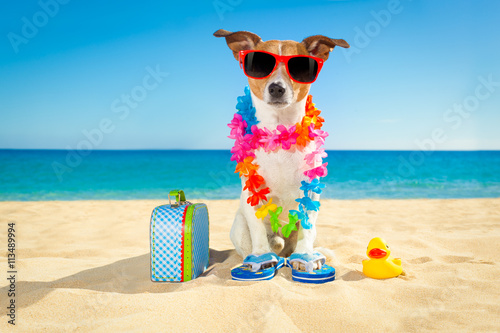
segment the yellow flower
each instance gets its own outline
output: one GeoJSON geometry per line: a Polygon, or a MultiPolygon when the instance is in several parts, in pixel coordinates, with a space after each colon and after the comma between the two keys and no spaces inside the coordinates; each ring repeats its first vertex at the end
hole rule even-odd
{"type": "Polygon", "coordinates": [[[277,205],[272,203],[272,198],[270,198],[268,203],[264,205],[263,205],[256,211],[255,216],[260,219],[264,219],[268,214],[269,210],[274,211],[278,208],[277,205]]]}

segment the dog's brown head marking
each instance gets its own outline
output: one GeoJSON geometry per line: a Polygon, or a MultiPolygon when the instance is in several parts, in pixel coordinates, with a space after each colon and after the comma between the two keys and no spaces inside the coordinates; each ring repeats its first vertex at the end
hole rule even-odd
{"type": "MultiPolygon", "coordinates": [[[[321,35],[310,36],[299,42],[288,40],[282,41],[274,40],[264,41],[256,34],[246,31],[230,32],[226,30],[220,29],[214,33],[214,37],[225,37],[227,45],[233,52],[235,59],[239,61],[239,51],[244,50],[260,50],[269,52],[280,55],[311,55],[322,59],[327,60],[331,51],[337,46],[348,48],[349,44],[344,39],[334,39],[321,35]]],[[[248,78],[250,88],[256,97],[278,107],[289,105],[294,102],[300,101],[308,95],[310,85],[296,82],[290,79],[282,62],[274,73],[269,77],[265,79],[256,79],[248,78]],[[284,92],[278,99],[270,96],[269,90],[272,89],[271,85],[275,87],[280,85],[284,92]]]]}
{"type": "Polygon", "coordinates": [[[249,50],[254,49],[256,45],[262,41],[260,37],[255,34],[246,31],[230,32],[223,29],[218,29],[213,35],[216,37],[225,37],[227,45],[233,52],[235,59],[239,61],[239,51],[244,50],[249,50]]]}

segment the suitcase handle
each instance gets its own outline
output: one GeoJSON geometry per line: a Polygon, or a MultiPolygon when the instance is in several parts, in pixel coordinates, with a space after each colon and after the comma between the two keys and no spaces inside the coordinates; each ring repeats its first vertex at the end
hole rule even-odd
{"type": "Polygon", "coordinates": [[[171,200],[171,196],[174,196],[176,201],[176,203],[174,203],[174,206],[178,206],[184,202],[186,202],[186,198],[183,190],[171,190],[168,196],[170,206],[172,206],[171,200]]]}

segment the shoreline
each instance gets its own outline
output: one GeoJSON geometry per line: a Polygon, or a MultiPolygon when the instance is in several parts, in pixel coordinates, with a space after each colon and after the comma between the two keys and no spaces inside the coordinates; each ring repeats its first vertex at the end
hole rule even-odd
{"type": "MultiPolygon", "coordinates": [[[[463,197],[455,198],[371,198],[349,199],[344,199],[320,198],[320,201],[336,201],[343,202],[354,201],[352,202],[361,201],[397,201],[416,200],[414,201],[427,200],[435,201],[444,200],[491,200],[500,199],[500,196],[496,197],[469,197],[461,198],[463,197]]],[[[145,202],[149,202],[168,201],[168,197],[166,198],[142,199],[68,199],[63,200],[59,199],[55,200],[0,200],[0,204],[5,203],[25,203],[32,202],[41,203],[64,202],[90,202],[94,201],[99,202],[117,202],[121,201],[128,202],[132,201],[145,202]]],[[[239,198],[223,199],[209,199],[189,198],[189,201],[195,203],[201,202],[222,201],[239,201],[239,198]]]]}

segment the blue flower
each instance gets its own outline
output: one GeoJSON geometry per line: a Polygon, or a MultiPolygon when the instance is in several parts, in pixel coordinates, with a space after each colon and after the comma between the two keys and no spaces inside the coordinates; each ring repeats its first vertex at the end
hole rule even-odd
{"type": "Polygon", "coordinates": [[[299,189],[304,191],[304,196],[307,197],[309,191],[316,192],[314,193],[321,194],[322,192],[322,188],[325,188],[326,185],[321,183],[320,182],[318,178],[314,178],[309,184],[306,180],[301,182],[302,186],[299,189]]]}
{"type": "Polygon", "coordinates": [[[236,104],[237,113],[241,115],[244,121],[246,122],[247,126],[245,130],[247,134],[252,134],[251,127],[259,123],[259,122],[255,116],[256,111],[251,99],[250,90],[249,86],[246,86],[244,91],[245,95],[237,97],[237,106],[236,104]]]}
{"type": "Polygon", "coordinates": [[[320,203],[319,201],[313,201],[311,198],[307,197],[304,197],[294,200],[305,207],[303,208],[307,211],[319,211],[320,203]]]}
{"type": "Polygon", "coordinates": [[[297,217],[298,220],[302,220],[304,219],[306,215],[303,211],[303,210],[300,205],[299,207],[300,211],[294,210],[289,210],[289,213],[297,217]]]}
{"type": "Polygon", "coordinates": [[[301,221],[301,224],[304,229],[309,229],[313,226],[312,225],[309,221],[308,215],[305,211],[304,213],[303,206],[301,205],[299,205],[299,211],[295,210],[290,210],[289,213],[293,216],[297,216],[297,219],[301,221]]]}
{"type": "Polygon", "coordinates": [[[306,213],[304,219],[301,220],[301,224],[304,229],[311,229],[312,227],[312,225],[309,221],[308,215],[306,213]]]}

